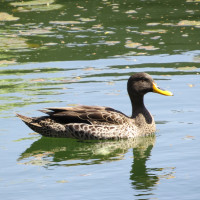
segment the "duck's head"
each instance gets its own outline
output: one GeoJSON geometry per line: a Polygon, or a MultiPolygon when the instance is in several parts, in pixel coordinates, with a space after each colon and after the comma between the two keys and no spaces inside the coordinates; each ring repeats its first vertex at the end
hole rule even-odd
{"type": "Polygon", "coordinates": [[[146,93],[151,92],[157,93],[168,96],[174,96],[172,95],[174,94],[169,91],[164,90],[158,87],[157,85],[149,74],[145,73],[136,73],[131,76],[130,77],[128,81],[127,87],[128,91],[130,97],[135,96],[144,96],[146,93]]]}

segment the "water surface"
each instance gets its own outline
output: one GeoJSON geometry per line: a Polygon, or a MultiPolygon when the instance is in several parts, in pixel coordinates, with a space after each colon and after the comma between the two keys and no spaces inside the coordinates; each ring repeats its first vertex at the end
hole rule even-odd
{"type": "Polygon", "coordinates": [[[0,181],[0,194],[3,199],[67,199],[74,200],[79,198],[96,199],[186,199],[196,200],[200,198],[199,187],[199,136],[200,124],[199,120],[200,112],[199,108],[200,66],[199,31],[200,26],[199,15],[199,2],[194,0],[162,1],[111,1],[107,0],[99,1],[50,1],[27,1],[23,2],[9,1],[1,1],[0,25],[1,29],[0,34],[0,66],[1,83],[0,98],[1,103],[0,114],[0,156],[1,160],[0,181]],[[173,92],[173,98],[151,93],[145,96],[145,104],[154,116],[156,121],[157,130],[154,136],[142,138],[137,138],[131,141],[81,141],[70,139],[45,138],[33,132],[14,116],[16,112],[29,116],[40,116],[39,109],[56,106],[93,105],[110,106],[127,114],[131,115],[131,106],[126,89],[127,79],[133,72],[146,72],[152,75],[159,86],[173,92]]]}

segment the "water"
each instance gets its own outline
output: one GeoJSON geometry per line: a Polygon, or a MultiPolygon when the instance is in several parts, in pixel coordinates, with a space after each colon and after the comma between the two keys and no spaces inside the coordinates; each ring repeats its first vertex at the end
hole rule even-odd
{"type": "Polygon", "coordinates": [[[13,1],[0,1],[2,11],[13,16],[2,20],[3,13],[0,14],[1,38],[0,49],[1,53],[0,62],[1,87],[0,94],[1,105],[0,112],[0,158],[1,162],[0,179],[0,190],[1,198],[6,200],[19,199],[68,199],[73,200],[82,198],[93,199],[186,199],[196,200],[200,198],[199,167],[199,136],[200,124],[199,119],[200,113],[199,104],[200,100],[199,91],[200,86],[199,77],[200,69],[199,30],[198,1],[107,1],[59,1],[46,1],[42,6],[35,2],[29,2],[29,6],[22,4],[18,5],[13,1]],[[144,72],[151,74],[159,86],[174,93],[173,98],[151,93],[145,96],[145,104],[154,116],[156,121],[157,129],[155,136],[144,138],[138,138],[132,141],[81,141],[70,139],[45,138],[33,132],[14,116],[16,112],[29,116],[40,116],[37,110],[47,107],[59,106],[88,105],[97,105],[110,106],[127,114],[131,115],[131,108],[126,89],[127,79],[133,72],[144,72]]]}

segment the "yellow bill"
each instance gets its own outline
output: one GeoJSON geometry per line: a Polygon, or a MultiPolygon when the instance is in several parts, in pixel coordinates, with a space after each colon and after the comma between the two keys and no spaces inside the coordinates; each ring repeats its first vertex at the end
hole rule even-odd
{"type": "Polygon", "coordinates": [[[169,91],[161,89],[161,87],[160,89],[154,81],[153,83],[153,92],[156,93],[157,93],[168,96],[173,96],[173,93],[169,91]]]}

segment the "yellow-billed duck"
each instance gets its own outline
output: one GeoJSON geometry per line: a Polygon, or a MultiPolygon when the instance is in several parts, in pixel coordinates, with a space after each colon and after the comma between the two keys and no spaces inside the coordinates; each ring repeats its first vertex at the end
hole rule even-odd
{"type": "Polygon", "coordinates": [[[132,107],[132,117],[127,116],[121,112],[109,107],[93,106],[60,107],[51,108],[47,108],[44,110],[40,110],[48,116],[36,117],[31,118],[18,114],[16,115],[23,120],[32,130],[39,133],[44,136],[53,137],[62,137],[82,139],[109,139],[132,138],[143,135],[147,135],[155,132],[156,130],[154,118],[146,108],[144,104],[144,95],[149,92],[157,93],[168,96],[174,95],[170,92],[159,88],[154,81],[150,75],[146,73],[134,73],[129,79],[127,84],[127,88],[129,96],[131,101],[132,107]]]}

